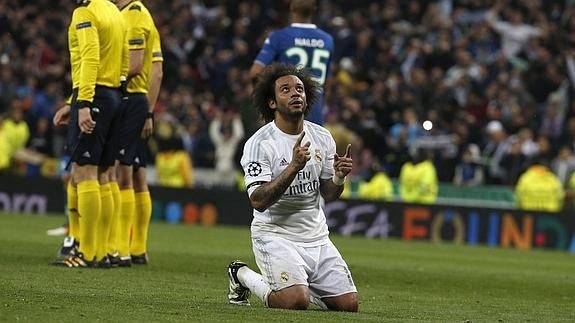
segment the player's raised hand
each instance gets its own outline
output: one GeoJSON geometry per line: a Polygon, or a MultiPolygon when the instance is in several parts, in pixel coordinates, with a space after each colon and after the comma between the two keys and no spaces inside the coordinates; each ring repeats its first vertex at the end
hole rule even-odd
{"type": "Polygon", "coordinates": [[[338,178],[343,178],[349,174],[353,166],[353,161],[351,157],[351,144],[348,144],[348,145],[346,149],[345,155],[341,157],[336,153],[334,156],[334,164],[335,176],[340,177],[338,178]]]}
{"type": "Polygon", "coordinates": [[[304,168],[306,164],[311,158],[311,154],[309,151],[309,147],[312,143],[308,141],[305,145],[301,145],[303,138],[305,135],[305,131],[303,131],[296,141],[296,142],[293,148],[293,154],[291,163],[295,166],[298,171],[304,168]]]}

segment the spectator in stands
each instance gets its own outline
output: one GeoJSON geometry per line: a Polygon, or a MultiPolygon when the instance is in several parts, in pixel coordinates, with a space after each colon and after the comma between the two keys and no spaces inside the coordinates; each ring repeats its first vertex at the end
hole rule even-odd
{"type": "Polygon", "coordinates": [[[544,135],[554,140],[559,139],[564,131],[563,126],[565,122],[565,117],[567,106],[567,98],[565,92],[562,96],[561,91],[557,91],[550,94],[548,101],[545,106],[539,134],[544,135]]]}
{"type": "Polygon", "coordinates": [[[3,141],[0,145],[0,153],[3,155],[0,159],[0,170],[13,168],[17,173],[26,173],[20,169],[27,164],[39,166],[44,160],[46,156],[26,147],[30,136],[30,129],[25,121],[20,100],[15,100],[10,109],[10,114],[4,118],[0,118],[0,141],[3,141]]]}
{"type": "Polygon", "coordinates": [[[554,155],[550,138],[545,135],[540,135],[537,137],[537,141],[538,151],[534,158],[537,157],[541,158],[547,161],[547,163],[550,163],[554,155]]]}
{"type": "Polygon", "coordinates": [[[501,35],[501,43],[503,55],[510,60],[516,58],[525,48],[530,38],[543,36],[544,30],[541,28],[523,23],[524,18],[522,12],[516,8],[507,8],[506,12],[509,18],[509,21],[500,20],[497,16],[499,10],[498,6],[489,12],[486,17],[487,21],[491,27],[501,35]]]}
{"type": "MultiPolygon", "coordinates": [[[[60,83],[52,79],[45,78],[38,80],[36,88],[32,97],[31,105],[26,114],[26,118],[30,126],[33,128],[38,119],[44,118],[51,120],[57,107],[58,100],[61,99],[61,90],[60,83]]],[[[47,124],[51,127],[51,123],[47,124]]]]}
{"type": "Polygon", "coordinates": [[[563,187],[556,175],[551,172],[548,166],[548,162],[544,159],[540,158],[535,158],[532,163],[525,173],[521,175],[515,188],[516,198],[518,208],[525,210],[538,211],[557,212],[563,209],[563,205],[565,194],[563,187]]]}
{"type": "Polygon", "coordinates": [[[401,200],[408,203],[416,203],[431,204],[437,202],[438,192],[438,183],[436,169],[432,161],[432,152],[426,149],[418,149],[413,155],[413,160],[404,164],[401,169],[399,179],[399,188],[401,200]]]}
{"type": "Polygon", "coordinates": [[[346,182],[342,196],[346,198],[354,197],[367,200],[382,200],[389,201],[393,199],[394,192],[393,191],[393,185],[391,180],[377,162],[373,162],[369,173],[367,177],[361,179],[355,183],[351,183],[351,181],[346,182]],[[352,190],[352,185],[358,186],[352,190]]]}
{"type": "Polygon", "coordinates": [[[422,135],[423,131],[419,122],[417,113],[414,107],[407,107],[403,112],[402,120],[396,123],[389,129],[390,139],[390,146],[395,147],[405,145],[409,146],[413,140],[422,135]]]}
{"type": "Polygon", "coordinates": [[[570,145],[565,145],[560,148],[558,153],[556,157],[552,160],[551,165],[551,169],[561,182],[563,187],[567,185],[571,175],[575,170],[575,157],[573,154],[573,149],[570,145]]]}
{"type": "Polygon", "coordinates": [[[507,152],[505,152],[499,164],[501,168],[505,170],[503,180],[500,184],[508,185],[512,187],[516,184],[519,177],[525,170],[528,166],[529,160],[530,160],[522,151],[522,146],[521,142],[518,138],[514,138],[510,141],[510,145],[507,152]]]}
{"type": "Polygon", "coordinates": [[[519,129],[518,133],[513,137],[516,137],[520,144],[522,154],[529,158],[531,158],[539,153],[539,145],[535,142],[534,138],[534,134],[532,130],[528,127],[524,127],[519,129]]]}
{"type": "Polygon", "coordinates": [[[486,168],[486,184],[504,184],[507,176],[506,171],[501,165],[501,161],[504,156],[509,150],[511,143],[508,139],[506,132],[501,122],[496,120],[493,120],[488,123],[486,127],[486,132],[488,136],[488,140],[482,152],[483,164],[486,168]]]}
{"type": "Polygon", "coordinates": [[[461,157],[461,161],[457,165],[455,169],[455,174],[453,183],[458,186],[475,186],[482,185],[484,180],[484,176],[483,169],[481,164],[481,160],[479,148],[476,144],[469,144],[466,148],[461,157]]]}
{"type": "Polygon", "coordinates": [[[174,129],[174,125],[165,120],[159,120],[156,128],[158,147],[158,152],[156,156],[155,161],[158,184],[163,186],[174,187],[191,187],[193,183],[192,170],[192,164],[189,155],[183,148],[183,144],[181,136],[174,129]]]}
{"type": "Polygon", "coordinates": [[[239,115],[227,108],[225,111],[217,111],[216,116],[212,121],[209,127],[210,138],[215,147],[215,171],[219,179],[218,183],[232,187],[236,181],[236,168],[234,164],[234,157],[239,142],[243,139],[244,133],[244,129],[239,115]]]}
{"type": "Polygon", "coordinates": [[[17,151],[21,149],[25,148],[27,142],[30,136],[30,130],[28,125],[24,119],[24,115],[22,107],[20,104],[20,101],[14,101],[12,105],[10,113],[8,117],[3,121],[5,134],[7,136],[7,140],[10,145],[10,154],[8,155],[13,155],[17,151]]]}
{"type": "Polygon", "coordinates": [[[481,72],[481,66],[475,62],[472,58],[471,54],[465,49],[459,49],[456,53],[456,64],[454,65],[446,71],[446,77],[445,81],[448,86],[454,86],[463,79],[467,79],[476,81],[480,80],[483,76],[481,72]]]}

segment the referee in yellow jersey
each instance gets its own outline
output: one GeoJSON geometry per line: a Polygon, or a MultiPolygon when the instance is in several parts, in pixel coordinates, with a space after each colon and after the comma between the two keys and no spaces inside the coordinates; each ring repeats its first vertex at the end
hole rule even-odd
{"type": "Polygon", "coordinates": [[[121,201],[120,214],[117,220],[116,237],[110,237],[108,254],[117,249],[119,256],[119,266],[126,267],[132,264],[147,264],[147,237],[152,208],[152,203],[145,176],[145,139],[152,133],[153,127],[154,107],[158,97],[162,78],[162,66],[163,58],[160,43],[160,38],[151,14],[141,1],[119,0],[115,2],[124,17],[128,31],[127,36],[129,47],[129,67],[127,88],[128,98],[122,113],[120,132],[117,150],[118,170],[118,183],[120,187],[120,197],[121,201]],[[130,242],[130,232],[132,232],[132,238],[130,242]]]}
{"type": "Polygon", "coordinates": [[[126,38],[126,26],[122,15],[114,4],[107,0],[77,0],[78,7],[74,10],[68,33],[73,89],[71,104],[58,112],[54,122],[64,125],[69,119],[70,131],[82,134],[77,137],[77,143],[67,145],[74,148],[71,152],[72,167],[71,187],[68,191],[70,208],[77,211],[76,217],[78,221],[80,246],[78,254],[53,263],[58,266],[109,268],[110,264],[105,247],[108,235],[113,207],[113,202],[109,179],[109,170],[115,161],[115,151],[111,138],[117,135],[113,132],[116,127],[121,102],[120,85],[121,76],[128,73],[128,44],[126,38]],[[95,120],[95,111],[99,111],[95,120]]]}

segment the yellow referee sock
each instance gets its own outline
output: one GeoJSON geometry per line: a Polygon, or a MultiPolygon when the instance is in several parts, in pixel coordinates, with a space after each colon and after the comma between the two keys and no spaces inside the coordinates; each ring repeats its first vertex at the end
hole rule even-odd
{"type": "Polygon", "coordinates": [[[96,227],[96,256],[97,260],[101,260],[107,253],[107,246],[109,237],[111,221],[113,217],[114,204],[111,187],[110,183],[100,185],[101,205],[101,214],[98,223],[96,227]]]}
{"type": "Polygon", "coordinates": [[[114,182],[110,182],[111,190],[114,204],[114,208],[110,225],[110,232],[108,237],[107,248],[107,253],[114,254],[118,249],[117,245],[118,229],[117,231],[120,212],[121,206],[121,202],[119,186],[117,182],[113,181],[114,182]]]}
{"type": "Polygon", "coordinates": [[[152,203],[149,191],[135,193],[135,212],[132,229],[133,233],[130,251],[132,255],[140,255],[146,253],[147,249],[147,241],[149,225],[152,211],[152,203]]]}
{"type": "Polygon", "coordinates": [[[96,253],[95,243],[96,239],[96,229],[101,210],[100,186],[97,180],[89,180],[81,182],[77,185],[78,201],[78,207],[80,231],[81,242],[80,245],[80,252],[82,252],[85,260],[90,261],[94,260],[96,253]]]}
{"type": "Polygon", "coordinates": [[[132,225],[132,221],[135,210],[135,195],[133,189],[126,189],[120,191],[121,198],[121,202],[120,213],[117,230],[118,236],[117,240],[118,250],[120,254],[120,257],[126,257],[130,255],[130,230],[132,225]]]}
{"type": "Polygon", "coordinates": [[[68,209],[69,229],[69,236],[74,237],[78,241],[80,240],[79,231],[78,201],[77,188],[72,185],[71,180],[67,186],[67,205],[68,209]]]}

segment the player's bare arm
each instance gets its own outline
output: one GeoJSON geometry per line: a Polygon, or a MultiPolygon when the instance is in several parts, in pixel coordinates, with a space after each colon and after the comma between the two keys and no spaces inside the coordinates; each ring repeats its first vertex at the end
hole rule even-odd
{"type": "Polygon", "coordinates": [[[340,196],[343,191],[343,182],[345,178],[350,172],[353,166],[353,161],[351,157],[351,143],[347,147],[345,155],[341,157],[337,154],[334,155],[334,171],[335,169],[334,179],[326,180],[321,180],[320,185],[320,191],[323,197],[327,202],[332,201],[336,199],[340,196]],[[337,180],[341,183],[340,185],[336,184],[337,180]]]}
{"type": "Polygon", "coordinates": [[[294,146],[292,160],[280,175],[271,181],[260,186],[251,194],[250,198],[252,207],[261,212],[265,210],[279,200],[293,181],[298,172],[304,168],[306,164],[311,158],[311,154],[309,151],[310,142],[308,142],[302,146],[301,143],[306,132],[303,132],[297,140],[294,146]]]}

